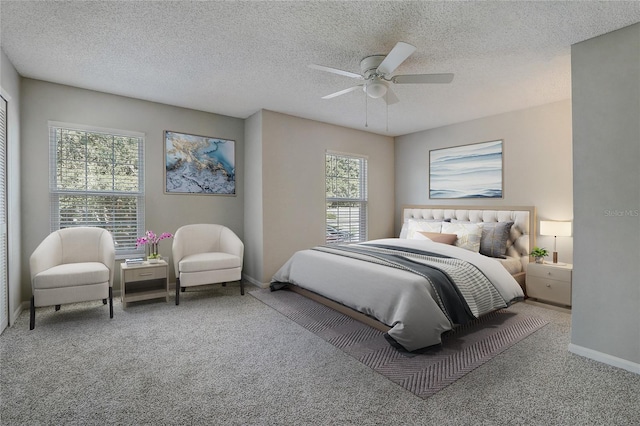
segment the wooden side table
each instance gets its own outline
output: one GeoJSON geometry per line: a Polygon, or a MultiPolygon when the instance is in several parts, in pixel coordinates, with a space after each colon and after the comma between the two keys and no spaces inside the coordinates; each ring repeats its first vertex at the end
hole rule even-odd
{"type": "Polygon", "coordinates": [[[529,263],[527,267],[526,282],[526,288],[528,297],[565,306],[571,306],[572,280],[572,264],[559,265],[550,263],[539,264],[537,263],[529,263]]]}
{"type": "Polygon", "coordinates": [[[151,263],[145,262],[141,264],[129,265],[125,263],[121,263],[121,300],[124,308],[126,308],[128,302],[132,302],[157,298],[164,298],[168,302],[169,288],[168,276],[169,274],[168,262],[162,260],[157,263],[151,263]]]}

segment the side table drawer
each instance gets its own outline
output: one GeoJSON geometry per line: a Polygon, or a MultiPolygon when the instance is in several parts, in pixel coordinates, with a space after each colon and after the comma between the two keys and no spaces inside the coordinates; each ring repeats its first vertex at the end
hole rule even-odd
{"type": "Polygon", "coordinates": [[[527,295],[530,297],[542,300],[569,306],[571,305],[571,282],[548,279],[530,275],[526,283],[527,295]]]}
{"type": "Polygon", "coordinates": [[[132,282],[150,280],[161,279],[166,278],[166,269],[163,265],[159,267],[147,268],[136,268],[126,269],[124,272],[124,280],[127,282],[132,282]]]}
{"type": "Polygon", "coordinates": [[[529,276],[538,277],[546,279],[557,280],[562,281],[571,282],[572,278],[572,270],[563,268],[543,266],[542,267],[536,264],[529,264],[527,271],[529,276]]]}

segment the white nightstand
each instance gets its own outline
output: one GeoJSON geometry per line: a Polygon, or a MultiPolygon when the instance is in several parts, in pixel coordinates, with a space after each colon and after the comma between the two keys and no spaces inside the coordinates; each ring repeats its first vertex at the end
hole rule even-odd
{"type": "Polygon", "coordinates": [[[545,263],[541,264],[535,263],[529,263],[527,267],[526,280],[526,289],[528,297],[565,306],[571,306],[572,280],[572,264],[559,265],[551,263],[545,263]]]}

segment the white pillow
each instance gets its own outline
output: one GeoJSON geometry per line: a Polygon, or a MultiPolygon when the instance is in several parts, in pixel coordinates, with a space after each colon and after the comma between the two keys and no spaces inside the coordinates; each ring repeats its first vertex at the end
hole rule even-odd
{"type": "Polygon", "coordinates": [[[482,224],[468,223],[453,223],[443,222],[441,232],[444,233],[456,234],[458,238],[455,243],[456,246],[475,252],[479,252],[482,233],[482,224]]]}
{"type": "Polygon", "coordinates": [[[430,238],[420,232],[417,231],[413,233],[411,239],[418,240],[427,240],[432,241],[430,238]]]}
{"type": "Polygon", "coordinates": [[[413,219],[409,219],[408,222],[407,232],[406,239],[415,239],[415,234],[419,231],[440,233],[443,223],[442,221],[435,222],[431,221],[422,221],[413,219]]]}

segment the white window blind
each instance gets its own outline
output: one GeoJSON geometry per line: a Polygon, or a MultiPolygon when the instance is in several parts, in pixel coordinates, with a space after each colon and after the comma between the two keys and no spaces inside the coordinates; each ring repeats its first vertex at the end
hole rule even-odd
{"type": "Polygon", "coordinates": [[[49,122],[50,156],[51,231],[76,226],[94,226],[106,229],[112,233],[116,247],[116,257],[121,258],[132,255],[144,255],[144,248],[136,249],[136,238],[144,234],[144,173],[143,168],[144,134],[140,133],[98,128],[62,123],[49,122]]]}
{"type": "Polygon", "coordinates": [[[326,152],[326,243],[361,242],[367,240],[367,158],[346,154],[326,152]]]}

